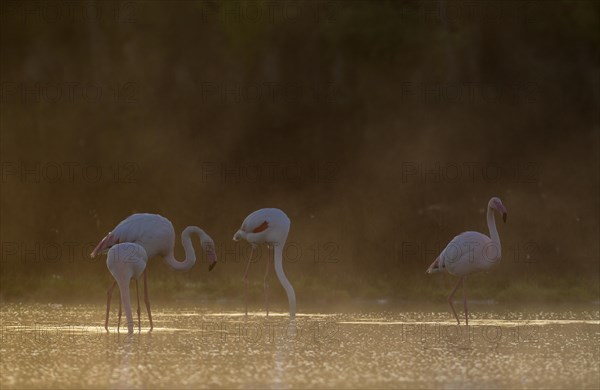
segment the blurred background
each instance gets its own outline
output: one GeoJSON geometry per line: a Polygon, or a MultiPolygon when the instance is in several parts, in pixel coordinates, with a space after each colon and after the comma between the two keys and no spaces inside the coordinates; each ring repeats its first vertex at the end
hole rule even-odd
{"type": "MultiPolygon", "coordinates": [[[[592,1],[405,1],[340,1],[2,2],[0,47],[1,257],[0,298],[5,301],[64,301],[103,302],[111,279],[103,256],[92,260],[88,255],[101,238],[127,216],[136,212],[158,213],[172,220],[177,233],[176,256],[184,258],[178,235],[186,225],[199,225],[216,241],[219,263],[210,274],[204,257],[186,274],[172,270],[160,259],[152,259],[148,267],[151,297],[159,300],[200,302],[240,298],[249,245],[230,240],[247,214],[262,207],[281,207],[293,222],[283,264],[298,296],[299,311],[311,303],[332,305],[361,300],[397,303],[443,300],[456,280],[450,275],[425,275],[425,270],[452,237],[465,230],[488,231],[484,215],[489,197],[500,196],[509,212],[507,224],[498,223],[503,250],[502,262],[491,272],[469,278],[469,298],[512,303],[597,302],[599,293],[599,203],[600,3],[592,1]]],[[[265,247],[253,261],[251,273],[253,299],[260,303],[266,255],[265,247]]],[[[285,306],[285,294],[272,273],[272,294],[285,306]]]]}

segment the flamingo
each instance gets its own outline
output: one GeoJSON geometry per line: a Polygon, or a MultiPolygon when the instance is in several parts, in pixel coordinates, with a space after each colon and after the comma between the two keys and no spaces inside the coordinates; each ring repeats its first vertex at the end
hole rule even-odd
{"type": "MultiPolygon", "coordinates": [[[[273,248],[275,268],[276,273],[279,280],[286,292],[288,298],[290,314],[290,318],[295,318],[296,312],[296,301],[294,289],[284,274],[282,263],[282,258],[283,248],[287,239],[288,234],[290,227],[290,220],[282,210],[274,208],[265,208],[256,211],[247,216],[243,222],[241,228],[234,234],[233,241],[239,241],[243,239],[250,243],[252,248],[244,276],[245,288],[245,312],[247,317],[248,311],[248,273],[252,257],[254,250],[258,244],[264,243],[273,248]]],[[[269,255],[264,280],[264,286],[265,302],[267,317],[269,312],[268,277],[270,265],[270,253],[269,255]]]]}
{"type": "Polygon", "coordinates": [[[136,285],[138,328],[141,332],[140,309],[138,283],[139,276],[144,273],[147,261],[147,256],[146,252],[142,246],[135,243],[121,243],[113,246],[108,250],[107,261],[106,263],[109,270],[115,279],[115,283],[118,283],[121,297],[119,312],[119,326],[121,317],[121,303],[124,307],[127,320],[128,335],[133,335],[133,323],[131,303],[129,291],[130,280],[134,278],[136,285]]]}
{"type": "MultiPolygon", "coordinates": [[[[202,247],[207,255],[209,262],[209,271],[213,269],[217,261],[213,239],[201,229],[195,226],[189,226],[184,229],[181,235],[182,244],[184,248],[186,257],[184,261],[178,261],[174,256],[175,231],[172,224],[168,219],[156,214],[139,213],[131,215],[116,226],[107,236],[103,238],[92,252],[90,257],[94,258],[100,254],[105,253],[116,244],[127,242],[138,244],[143,247],[147,255],[146,259],[156,256],[161,256],[173,269],[184,271],[188,270],[195,264],[196,258],[190,235],[195,232],[200,238],[202,247]]],[[[150,322],[150,330],[153,331],[153,325],[147,287],[147,272],[144,271],[144,299],[150,322]]],[[[109,312],[113,289],[117,285],[116,280],[107,291],[107,306],[105,328],[108,332],[109,312]]]]}
{"type": "Polygon", "coordinates": [[[450,242],[425,272],[430,273],[447,272],[460,278],[457,284],[448,297],[448,301],[459,326],[460,322],[453,304],[453,297],[460,285],[463,289],[463,300],[466,324],[468,325],[468,310],[464,283],[466,276],[473,273],[487,270],[499,262],[501,258],[501,245],[499,235],[496,228],[494,211],[501,213],[505,223],[507,216],[507,210],[498,197],[492,197],[488,203],[487,210],[487,221],[490,237],[478,232],[464,232],[453,238],[450,242]]]}

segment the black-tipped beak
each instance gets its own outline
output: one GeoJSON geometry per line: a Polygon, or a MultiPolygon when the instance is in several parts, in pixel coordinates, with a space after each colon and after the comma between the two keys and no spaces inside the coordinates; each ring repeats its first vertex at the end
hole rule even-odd
{"type": "Polygon", "coordinates": [[[210,271],[216,266],[217,262],[216,261],[214,262],[213,263],[209,265],[209,271],[210,271]]]}
{"type": "Polygon", "coordinates": [[[503,213],[502,219],[503,217],[503,222],[506,223],[507,217],[507,213],[503,213]]]}

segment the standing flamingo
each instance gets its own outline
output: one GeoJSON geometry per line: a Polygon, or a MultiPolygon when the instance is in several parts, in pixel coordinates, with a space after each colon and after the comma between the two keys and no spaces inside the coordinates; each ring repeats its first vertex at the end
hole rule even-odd
{"type": "Polygon", "coordinates": [[[499,262],[501,258],[501,245],[499,236],[495,222],[494,209],[502,214],[503,220],[506,223],[507,211],[499,198],[493,196],[488,203],[487,212],[487,222],[490,233],[490,237],[478,232],[464,232],[453,238],[450,242],[425,272],[430,273],[446,272],[461,278],[448,297],[448,301],[451,307],[458,324],[460,324],[460,322],[453,304],[453,296],[461,284],[463,288],[463,300],[466,324],[468,325],[468,311],[464,281],[467,275],[481,271],[486,271],[499,262]]]}
{"type": "MultiPolygon", "coordinates": [[[[282,210],[273,208],[264,208],[256,211],[247,216],[243,222],[241,227],[234,235],[233,240],[236,241],[243,239],[247,241],[251,244],[252,248],[244,276],[245,288],[245,312],[247,317],[248,311],[248,273],[254,249],[258,244],[265,243],[269,246],[273,246],[274,256],[275,270],[279,280],[287,294],[289,305],[291,319],[295,318],[296,310],[296,301],[294,289],[284,274],[282,263],[282,258],[283,248],[287,239],[288,234],[290,227],[290,220],[282,210]]],[[[268,276],[270,265],[270,253],[267,262],[267,266],[264,278],[264,285],[265,301],[267,316],[269,311],[268,276]]]]}
{"type": "Polygon", "coordinates": [[[133,323],[131,303],[129,290],[130,280],[134,278],[136,285],[138,328],[141,331],[140,310],[138,284],[138,280],[145,269],[148,258],[146,252],[142,246],[134,243],[122,243],[112,246],[108,251],[107,262],[107,266],[119,287],[121,300],[119,311],[119,326],[121,317],[121,303],[124,308],[127,320],[128,335],[133,335],[133,323]]]}
{"type": "MultiPolygon", "coordinates": [[[[120,243],[129,242],[141,245],[149,258],[160,255],[173,269],[184,271],[188,270],[195,264],[196,256],[190,237],[191,233],[196,233],[200,238],[202,247],[207,255],[209,262],[209,272],[216,264],[217,259],[213,240],[201,229],[195,226],[187,226],[181,234],[181,238],[186,257],[184,261],[178,261],[174,256],[175,231],[171,222],[167,219],[157,214],[148,214],[144,213],[131,215],[116,226],[114,230],[101,240],[91,254],[92,258],[107,251],[113,246],[120,243]]],[[[144,276],[144,299],[150,322],[150,331],[153,326],[147,287],[147,272],[143,272],[144,276]]],[[[107,291],[107,307],[105,328],[108,332],[108,322],[110,305],[113,289],[117,283],[115,281],[107,291]]]]}

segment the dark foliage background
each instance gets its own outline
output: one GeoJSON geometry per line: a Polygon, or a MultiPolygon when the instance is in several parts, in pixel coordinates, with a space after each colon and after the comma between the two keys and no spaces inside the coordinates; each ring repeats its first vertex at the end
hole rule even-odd
{"type": "MultiPolygon", "coordinates": [[[[383,297],[419,299],[446,294],[453,277],[428,276],[423,273],[446,242],[463,230],[487,231],[484,210],[490,196],[500,196],[509,211],[508,223],[499,226],[504,260],[491,274],[473,277],[474,296],[504,300],[588,300],[598,296],[599,255],[599,121],[600,85],[599,30],[600,3],[593,1],[407,1],[271,1],[31,2],[3,2],[0,44],[1,98],[1,298],[6,299],[101,299],[110,277],[103,259],[88,260],[90,249],[123,218],[134,212],[157,212],[171,219],[178,232],[191,223],[202,227],[216,240],[221,264],[209,275],[204,261],[188,273],[178,274],[156,259],[148,265],[154,296],[170,299],[237,296],[248,248],[230,241],[246,214],[261,207],[280,207],[293,221],[285,267],[301,301],[383,297]]],[[[262,285],[263,260],[253,267],[253,281],[262,285]]]]}

